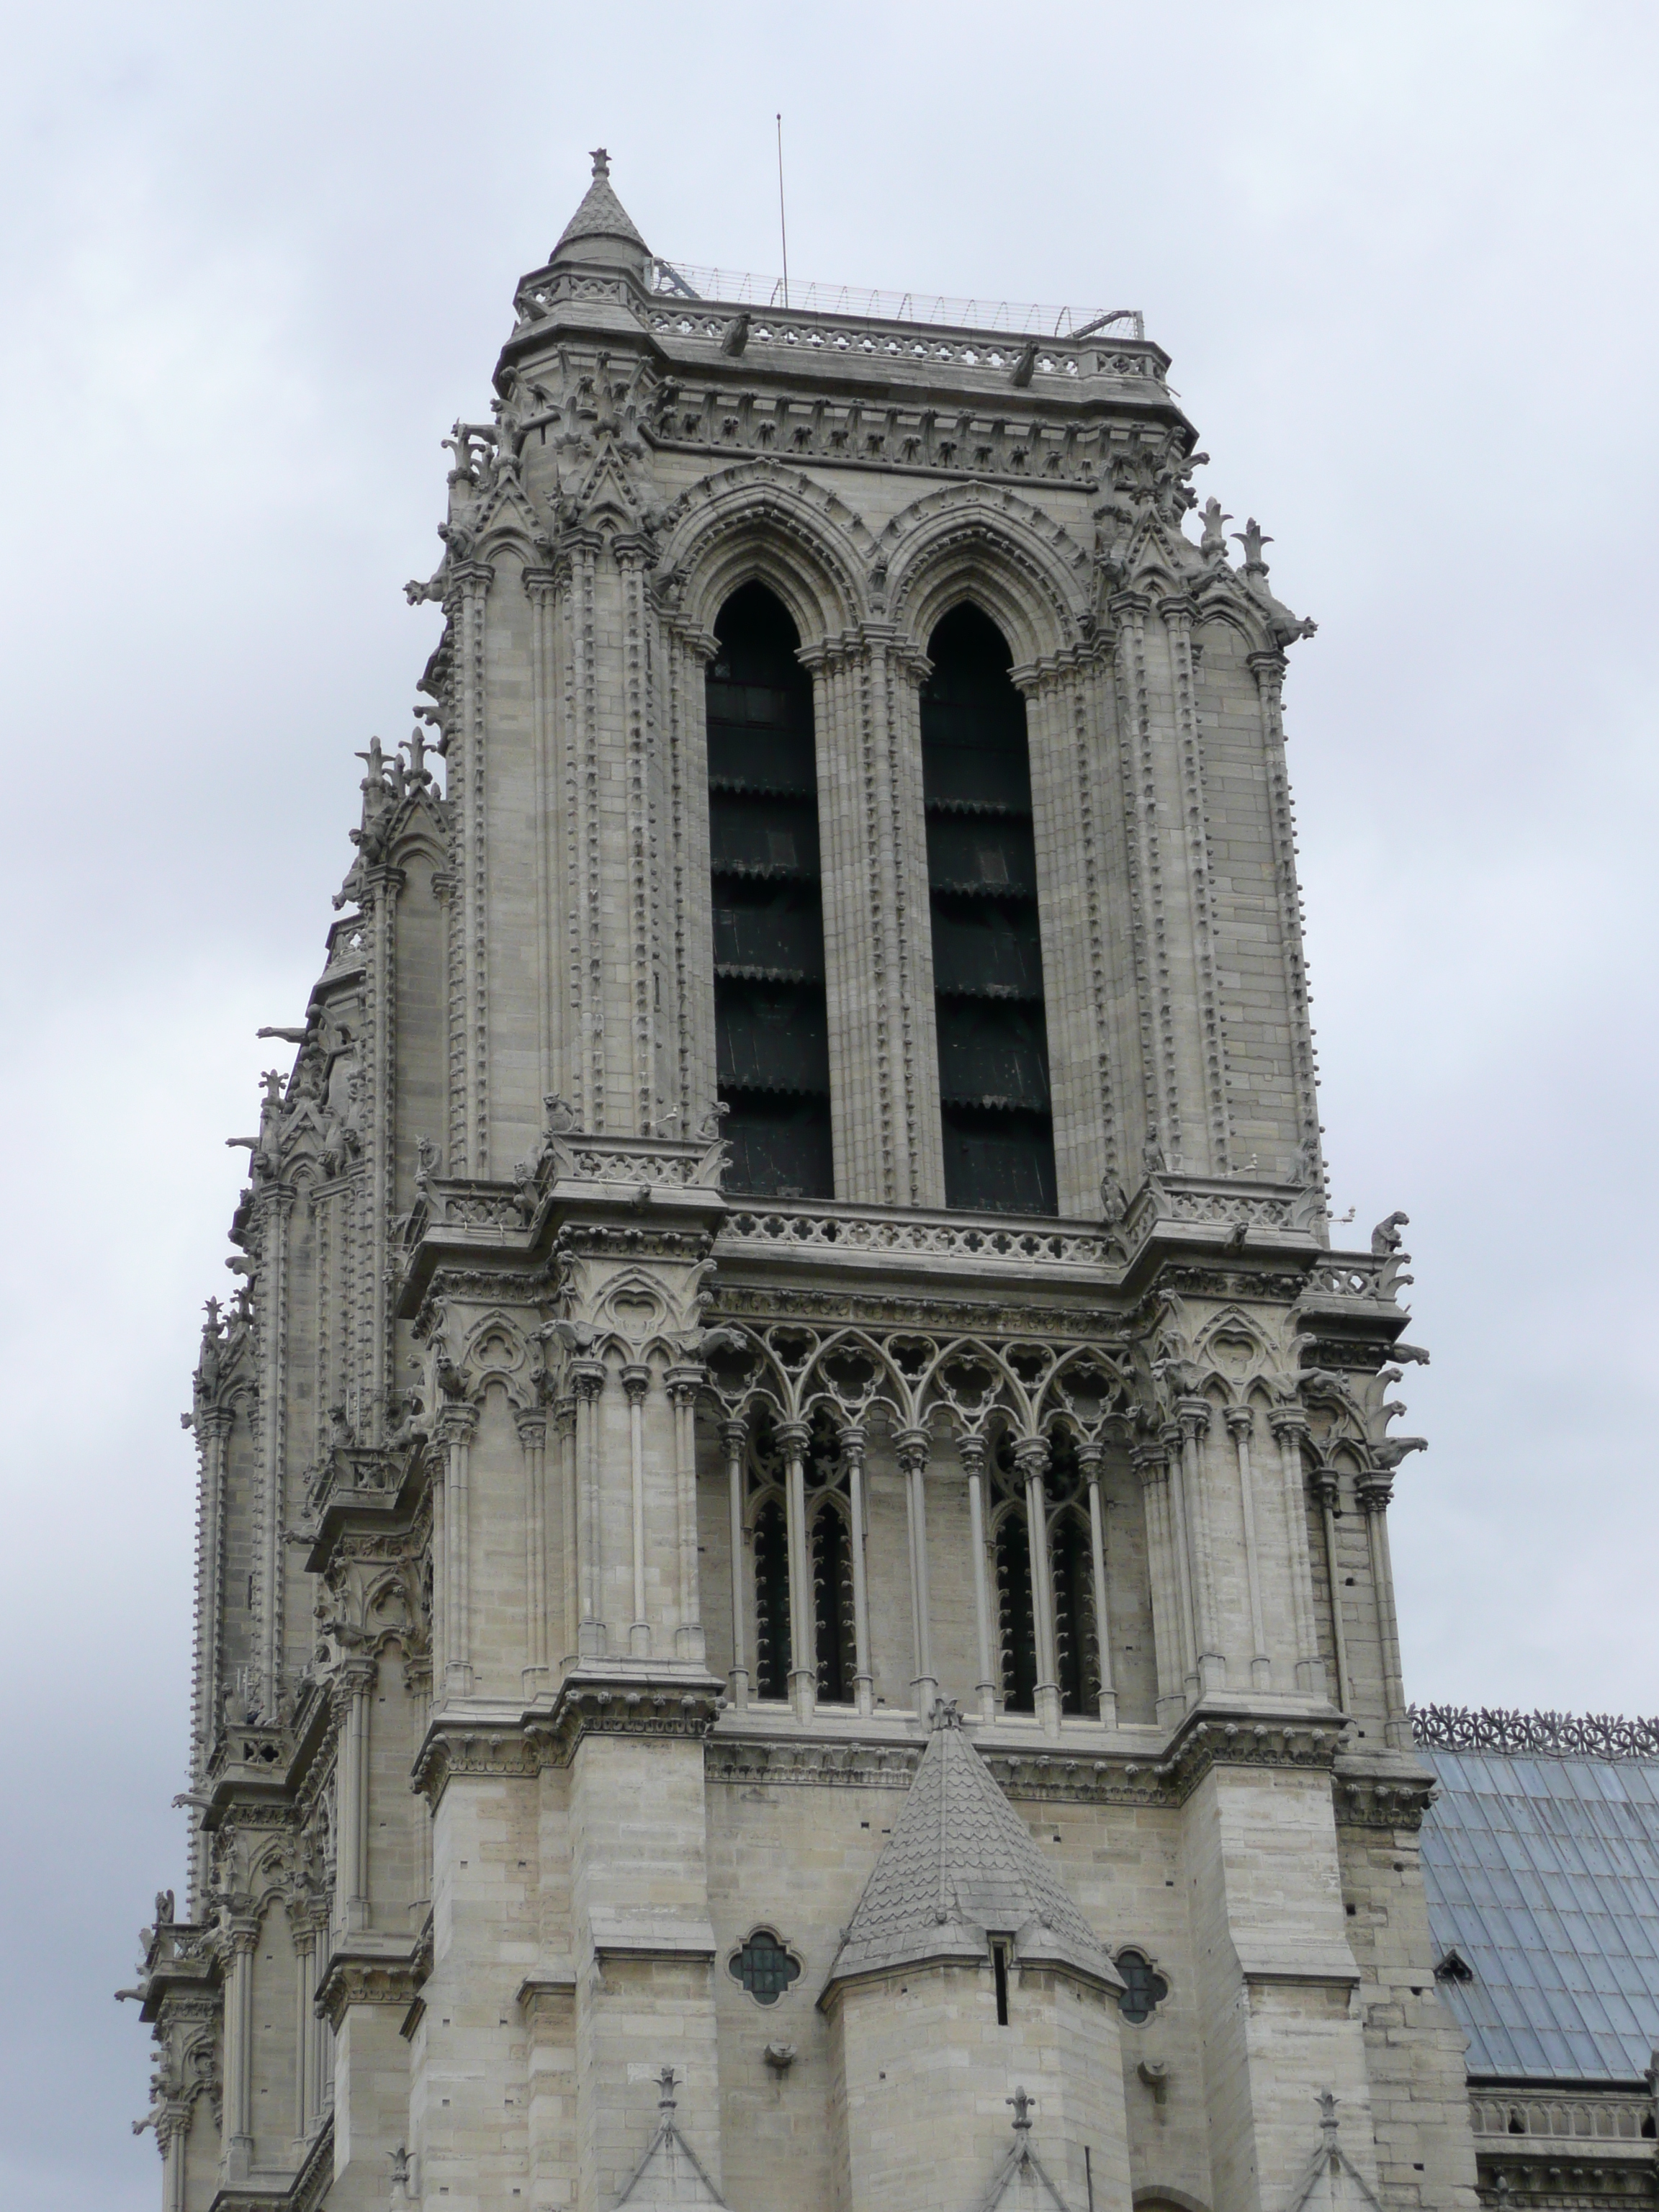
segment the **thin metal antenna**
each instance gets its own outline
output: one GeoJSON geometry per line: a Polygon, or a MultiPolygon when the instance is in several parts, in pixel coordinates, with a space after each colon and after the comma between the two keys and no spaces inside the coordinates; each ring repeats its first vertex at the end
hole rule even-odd
{"type": "Polygon", "coordinates": [[[789,305],[787,254],[781,112],[777,112],[776,118],[781,237],[782,247],[784,307],[787,311],[789,305]]]}

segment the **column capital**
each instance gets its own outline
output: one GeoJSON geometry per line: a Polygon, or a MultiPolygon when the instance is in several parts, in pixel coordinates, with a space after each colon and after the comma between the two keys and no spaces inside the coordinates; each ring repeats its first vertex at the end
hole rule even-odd
{"type": "Polygon", "coordinates": [[[1328,1467],[1318,1467],[1310,1471],[1308,1478],[1310,1487],[1323,1506],[1335,1508],[1340,1499],[1340,1479],[1336,1470],[1328,1467]]]}
{"type": "Polygon", "coordinates": [[[1281,686],[1288,665],[1285,654],[1276,648],[1252,653],[1247,656],[1247,663],[1255,678],[1260,690],[1265,693],[1276,694],[1281,686]]]}
{"type": "Polygon", "coordinates": [[[837,1443],[844,1457],[863,1461],[867,1447],[867,1433],[859,1424],[850,1424],[837,1431],[837,1443]]]}
{"type": "Polygon", "coordinates": [[[811,1434],[809,1425],[801,1421],[788,1421],[775,1425],[775,1432],[776,1441],[789,1460],[803,1458],[811,1434]]]}
{"type": "Polygon", "coordinates": [[[1046,1437],[1035,1437],[1021,1439],[1014,1445],[1012,1455],[1016,1468],[1025,1481],[1041,1480],[1048,1470],[1051,1456],[1051,1449],[1046,1437]]]}
{"type": "Polygon", "coordinates": [[[442,1406],[434,1424],[434,1431],[438,1441],[447,1446],[469,1443],[476,1434],[479,1422],[479,1408],[469,1401],[451,1400],[442,1406]]]}
{"type": "Polygon", "coordinates": [[[665,1376],[665,1386],[673,1405],[681,1409],[694,1405],[707,1380],[707,1370],[699,1364],[680,1364],[667,1369],[665,1376]]]}
{"type": "Polygon", "coordinates": [[[629,1362],[621,1368],[620,1379],[630,1406],[642,1404],[648,1392],[651,1380],[651,1370],[644,1362],[629,1362]]]}
{"type": "Polygon", "coordinates": [[[591,1402],[599,1399],[605,1386],[607,1371],[603,1360],[574,1360],[568,1370],[574,1395],[578,1400],[591,1402]]]}
{"type": "Polygon", "coordinates": [[[1079,1468],[1089,1483],[1097,1485],[1099,1481],[1105,1455],[1105,1445],[1098,1441],[1079,1441],[1076,1455],[1079,1468]]]}
{"type": "Polygon", "coordinates": [[[1362,1510],[1367,1512],[1385,1511],[1391,1503],[1395,1477],[1393,1471],[1376,1468],[1363,1471],[1357,1479],[1356,1488],[1358,1501],[1362,1510]]]}
{"type": "Polygon", "coordinates": [[[981,1434],[967,1434],[957,1438],[957,1454],[965,1474],[974,1475],[983,1474],[988,1453],[988,1440],[981,1434]]]}
{"type": "Polygon", "coordinates": [[[1176,1422],[1183,1435],[1195,1439],[1207,1431],[1211,1425],[1212,1409],[1208,1401],[1200,1398],[1188,1397],[1180,1401],[1176,1409],[1176,1422]]]}
{"type": "Polygon", "coordinates": [[[1144,1487],[1151,1488],[1167,1482],[1169,1478],[1169,1463],[1166,1448],[1162,1442],[1155,1443],[1147,1442],[1133,1446],[1129,1455],[1133,1465],[1144,1487]]]}
{"type": "Polygon", "coordinates": [[[1254,1409],[1248,1406],[1234,1406],[1224,1409],[1224,1419],[1226,1427],[1235,1437],[1248,1437],[1254,1430],[1254,1409]]]}
{"type": "Polygon", "coordinates": [[[1268,1419],[1274,1434],[1281,1442],[1288,1438],[1294,1438],[1299,1442],[1309,1435],[1310,1426],[1307,1413],[1298,1406],[1277,1406],[1269,1410],[1268,1419]]]}
{"type": "Polygon", "coordinates": [[[898,1464],[904,1474],[925,1472],[931,1456],[932,1439],[927,1429],[908,1428],[898,1431],[894,1438],[898,1464]]]}
{"type": "Polygon", "coordinates": [[[728,1457],[741,1457],[746,1450],[748,1434],[748,1422],[741,1417],[731,1417],[721,1421],[719,1432],[722,1447],[728,1457]]]}
{"type": "Polygon", "coordinates": [[[520,1408],[515,1414],[515,1424],[521,1443],[527,1449],[538,1449],[545,1445],[548,1425],[548,1416],[545,1409],[539,1407],[520,1408]]]}

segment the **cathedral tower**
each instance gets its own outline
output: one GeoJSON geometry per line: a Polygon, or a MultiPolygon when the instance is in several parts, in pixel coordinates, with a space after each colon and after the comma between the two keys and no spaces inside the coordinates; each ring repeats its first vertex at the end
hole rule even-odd
{"type": "Polygon", "coordinates": [[[967,303],[778,292],[653,259],[599,156],[591,188],[546,264],[520,283],[489,422],[455,425],[441,564],[409,594],[444,611],[414,736],[394,756],[369,743],[356,850],[289,1071],[271,1072],[233,1231],[235,1301],[210,1307],[193,1403],[201,1474],[190,1897],[145,1936],[167,2212],[269,2206],[544,2212],[704,2202],[745,2212],[1297,2211],[1311,2198],[1465,2212],[1475,2201],[1460,2035],[1437,2001],[1416,1847],[1431,1778],[1410,1750],[1386,1536],[1404,1312],[1397,1218],[1361,1253],[1330,1249],[1279,700],[1289,646],[1309,631],[1273,594],[1260,531],[1194,499],[1195,440],[1136,315],[988,319],[967,303]]]}

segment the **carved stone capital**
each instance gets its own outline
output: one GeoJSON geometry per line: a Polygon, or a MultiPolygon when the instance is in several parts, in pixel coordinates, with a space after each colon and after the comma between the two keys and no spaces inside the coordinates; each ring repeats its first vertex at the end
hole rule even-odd
{"type": "Polygon", "coordinates": [[[476,1435],[479,1421],[479,1410],[476,1406],[464,1401],[449,1401],[441,1407],[434,1424],[434,1433],[439,1442],[447,1446],[469,1443],[476,1435]]]}
{"type": "Polygon", "coordinates": [[[747,1449],[748,1424],[741,1419],[734,1418],[720,1422],[719,1432],[722,1449],[728,1458],[742,1458],[747,1449]]]}
{"type": "Polygon", "coordinates": [[[1169,1476],[1169,1462],[1165,1447],[1161,1443],[1145,1443],[1133,1447],[1129,1455],[1131,1462],[1144,1488],[1151,1488],[1167,1483],[1169,1476]]]}
{"type": "Polygon", "coordinates": [[[906,1429],[898,1431],[895,1437],[896,1454],[900,1470],[908,1475],[913,1473],[925,1473],[930,1459],[932,1441],[927,1431],[921,1429],[906,1429]]]}
{"type": "Polygon", "coordinates": [[[1298,1406],[1276,1406],[1271,1409],[1268,1415],[1269,1424],[1276,1437],[1282,1441],[1293,1439],[1298,1442],[1307,1437],[1310,1431],[1310,1422],[1306,1413],[1298,1406]]]}
{"type": "Polygon", "coordinates": [[[967,1435],[957,1439],[957,1455],[965,1475],[983,1475],[988,1453],[987,1441],[981,1435],[967,1435]]]}
{"type": "Polygon", "coordinates": [[[1047,1438],[1029,1437],[1014,1445],[1012,1456],[1015,1467],[1023,1481],[1028,1484],[1034,1480],[1041,1481],[1049,1465],[1051,1452],[1047,1438]]]}
{"type": "Polygon", "coordinates": [[[808,1425],[802,1421],[780,1423],[775,1426],[775,1434],[777,1443],[786,1458],[793,1461],[804,1456],[811,1433],[808,1425]]]}
{"type": "Polygon", "coordinates": [[[862,1462],[867,1446],[867,1433],[860,1425],[852,1424],[838,1431],[837,1442],[843,1457],[850,1462],[862,1462]]]}
{"type": "Polygon", "coordinates": [[[1236,1406],[1226,1408],[1224,1416],[1224,1423],[1230,1433],[1236,1438],[1247,1438],[1253,1433],[1255,1419],[1253,1408],[1246,1406],[1236,1406]]]}
{"type": "Polygon", "coordinates": [[[665,1376],[665,1385],[672,1403],[679,1411],[694,1407],[706,1381],[706,1371],[700,1364],[684,1364],[670,1368],[665,1376]]]}
{"type": "Polygon", "coordinates": [[[394,2006],[405,2009],[414,2002],[428,1975],[426,1961],[415,1959],[399,1960],[336,1952],[314,2001],[314,2011],[337,2032],[347,2010],[356,2005],[394,2006]]]}
{"type": "Polygon", "coordinates": [[[594,1360],[572,1361],[568,1371],[572,1389],[577,1400],[592,1403],[599,1399],[605,1386],[607,1373],[605,1363],[594,1360]]]}
{"type": "Polygon", "coordinates": [[[544,1409],[521,1409],[515,1414],[515,1424],[521,1444],[527,1449],[542,1449],[545,1444],[549,1419],[544,1409]]]}
{"type": "Polygon", "coordinates": [[[1195,1439],[1207,1433],[1212,1421],[1212,1409],[1208,1401],[1200,1398],[1188,1397],[1182,1399],[1176,1410],[1176,1420],[1183,1436],[1195,1439]]]}
{"type": "Polygon", "coordinates": [[[642,1405],[648,1393],[651,1381],[651,1371],[647,1364],[637,1362],[631,1362],[623,1365],[620,1372],[620,1379],[629,1406],[642,1405]]]}
{"type": "Polygon", "coordinates": [[[1081,1442],[1077,1445],[1076,1456],[1080,1471],[1088,1483],[1097,1484],[1100,1479],[1105,1455],[1105,1446],[1098,1442],[1081,1442]]]}

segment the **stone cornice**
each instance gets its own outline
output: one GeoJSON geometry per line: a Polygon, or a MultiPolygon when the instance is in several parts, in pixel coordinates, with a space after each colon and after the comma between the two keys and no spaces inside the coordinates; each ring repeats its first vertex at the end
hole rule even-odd
{"type": "Polygon", "coordinates": [[[415,2000],[431,1967],[418,1942],[398,1951],[351,1948],[337,1950],[331,1958],[313,2003],[316,2014],[337,2032],[347,2008],[356,2005],[396,2006],[405,2008],[415,2000]]]}
{"type": "Polygon", "coordinates": [[[623,1735],[649,1738],[703,1739],[712,1729],[722,1700],[722,1684],[700,1669],[635,1671],[601,1664],[566,1677],[547,1708],[497,1714],[445,1711],[434,1715],[415,1765],[412,1782],[434,1808],[452,1775],[529,1779],[548,1768],[567,1766],[588,1736],[623,1735]]]}

